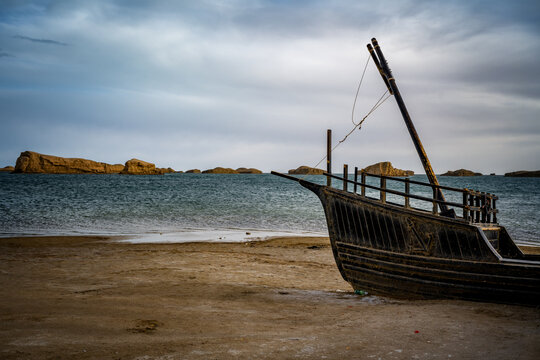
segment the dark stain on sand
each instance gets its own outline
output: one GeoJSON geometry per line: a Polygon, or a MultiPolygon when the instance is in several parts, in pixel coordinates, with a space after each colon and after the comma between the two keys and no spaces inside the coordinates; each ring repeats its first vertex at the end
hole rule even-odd
{"type": "Polygon", "coordinates": [[[137,320],[134,328],[128,328],[127,331],[134,333],[138,333],[151,334],[158,330],[156,329],[164,324],[156,320],[137,320]]]}

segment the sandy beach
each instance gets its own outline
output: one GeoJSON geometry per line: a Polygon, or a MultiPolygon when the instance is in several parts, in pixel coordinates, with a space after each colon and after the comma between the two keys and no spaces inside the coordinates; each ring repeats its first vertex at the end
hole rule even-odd
{"type": "Polygon", "coordinates": [[[326,238],[282,238],[259,242],[241,243],[129,244],[107,237],[41,237],[0,239],[0,359],[354,359],[540,359],[540,309],[536,308],[463,301],[412,301],[355,295],[339,274],[326,238]]]}

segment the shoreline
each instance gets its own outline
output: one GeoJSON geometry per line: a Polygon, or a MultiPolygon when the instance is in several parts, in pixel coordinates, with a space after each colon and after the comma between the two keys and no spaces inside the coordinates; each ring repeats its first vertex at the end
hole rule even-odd
{"type": "Polygon", "coordinates": [[[154,359],[254,359],[305,359],[382,358],[387,359],[478,358],[505,359],[509,358],[536,359],[540,353],[540,309],[506,305],[454,300],[396,300],[388,298],[356,295],[338,272],[327,237],[291,237],[241,243],[194,242],[188,243],[123,243],[114,237],[90,236],[0,238],[0,284],[4,292],[0,302],[0,357],[7,359],[77,358],[154,359]]]}

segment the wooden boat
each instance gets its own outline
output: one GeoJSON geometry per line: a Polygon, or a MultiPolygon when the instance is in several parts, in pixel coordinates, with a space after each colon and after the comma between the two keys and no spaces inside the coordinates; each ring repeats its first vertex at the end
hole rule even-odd
{"type": "Polygon", "coordinates": [[[402,298],[451,298],[539,306],[540,302],[540,255],[525,255],[514,242],[504,227],[497,223],[496,195],[471,190],[441,186],[438,182],[404,104],[391,72],[376,40],[367,46],[389,90],[395,97],[427,174],[429,183],[394,177],[366,174],[355,168],[354,179],[349,179],[347,164],[341,177],[331,173],[330,130],[328,143],[327,168],[327,184],[323,185],[276,172],[272,173],[298,182],[318,196],[324,208],[333,253],[340,273],[357,291],[366,291],[373,294],[402,298]],[[417,187],[429,187],[433,196],[418,195],[410,192],[411,184],[417,187]],[[411,207],[411,199],[416,202],[428,202],[430,210],[411,207]],[[447,202],[442,191],[449,192],[462,201],[447,202]],[[331,179],[340,179],[341,188],[331,187],[331,179]],[[366,189],[378,192],[379,198],[367,196],[366,189]],[[387,194],[398,199],[402,201],[387,202],[387,194]],[[378,178],[377,184],[367,181],[368,176],[378,178]],[[405,191],[395,190],[400,183],[405,191]]]}

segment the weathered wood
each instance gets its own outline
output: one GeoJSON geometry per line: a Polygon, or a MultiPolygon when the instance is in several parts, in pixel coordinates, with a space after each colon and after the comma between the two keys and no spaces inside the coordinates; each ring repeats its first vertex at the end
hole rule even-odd
{"type": "Polygon", "coordinates": [[[366,178],[366,174],[363,170],[361,173],[361,195],[364,196],[365,196],[365,190],[366,178]]]}
{"type": "Polygon", "coordinates": [[[436,215],[365,197],[356,196],[352,193],[307,182],[302,180],[300,184],[318,194],[325,211],[330,239],[337,266],[343,278],[351,284],[355,290],[367,291],[372,294],[402,298],[453,298],[539,306],[540,302],[540,261],[529,260],[513,242],[503,227],[490,227],[485,231],[479,226],[460,220],[436,215]],[[497,234],[501,245],[495,250],[486,235],[491,232],[497,234]]]}
{"type": "Polygon", "coordinates": [[[358,177],[358,167],[355,167],[354,174],[354,182],[353,187],[354,185],[354,191],[353,191],[356,195],[357,191],[358,177]]]}
{"type": "MultiPolygon", "coordinates": [[[[327,173],[331,174],[332,172],[332,165],[331,161],[332,151],[332,131],[331,129],[327,129],[327,158],[326,156],[327,162],[327,173]]],[[[332,181],[331,177],[327,177],[327,186],[331,186],[332,181]]]]}
{"type": "MultiPolygon", "coordinates": [[[[463,194],[463,217],[465,220],[469,220],[468,209],[468,192],[464,191],[463,194]]],[[[466,188],[465,190],[467,190],[466,188]]]]}
{"type": "Polygon", "coordinates": [[[410,182],[408,178],[406,178],[405,181],[405,196],[404,205],[406,209],[410,208],[410,200],[409,196],[410,192],[410,182]]]}
{"type": "Polygon", "coordinates": [[[438,206],[437,200],[439,200],[438,198],[439,192],[437,188],[435,187],[432,188],[433,192],[433,206],[432,213],[436,215],[437,214],[438,206]]]}
{"type": "Polygon", "coordinates": [[[492,219],[493,223],[497,223],[497,215],[496,202],[497,198],[495,197],[493,198],[492,199],[493,216],[493,218],[492,219]]]}
{"type": "Polygon", "coordinates": [[[382,177],[380,179],[380,201],[384,203],[386,202],[386,178],[382,177]]]}
{"type": "MultiPolygon", "coordinates": [[[[462,208],[464,204],[460,203],[451,202],[443,200],[431,198],[410,193],[408,196],[413,199],[425,201],[432,203],[434,202],[439,203],[444,202],[448,206],[462,208]]],[[[363,172],[360,173],[364,175],[364,183],[360,182],[361,187],[375,190],[380,191],[381,187],[370,185],[365,182],[365,177],[370,176],[376,176],[371,174],[367,174],[363,172]]],[[[342,181],[346,181],[349,183],[354,183],[354,181],[349,179],[345,180],[341,177],[336,175],[324,173],[324,175],[329,176],[335,179],[342,181]]],[[[386,192],[389,193],[400,196],[405,196],[406,194],[400,191],[386,188],[386,192]]],[[[429,183],[419,183],[425,186],[432,187],[429,183]]],[[[461,193],[464,191],[461,189],[456,189],[454,190],[461,193]]],[[[480,210],[480,208],[473,207],[476,210],[480,210]]],[[[389,179],[389,177],[384,177],[385,179],[389,179]]],[[[406,180],[398,179],[401,181],[405,181],[406,180]]],[[[377,175],[376,177],[381,177],[377,175]]]]}
{"type": "Polygon", "coordinates": [[[343,171],[343,190],[346,191],[347,191],[348,185],[348,165],[346,164],[344,164],[343,171]]]}

